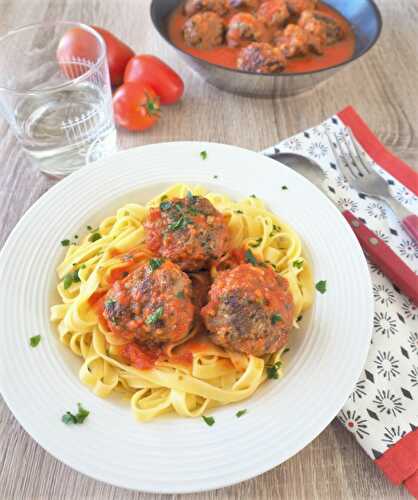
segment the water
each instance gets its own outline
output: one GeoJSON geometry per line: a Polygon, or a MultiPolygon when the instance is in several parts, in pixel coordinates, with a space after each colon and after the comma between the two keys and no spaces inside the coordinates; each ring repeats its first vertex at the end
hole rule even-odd
{"type": "Polygon", "coordinates": [[[107,97],[97,86],[85,82],[51,93],[26,96],[18,105],[15,112],[15,123],[18,133],[18,137],[25,151],[44,173],[57,177],[65,176],[77,169],[88,161],[93,161],[116,149],[116,132],[113,120],[111,98],[107,97]]]}

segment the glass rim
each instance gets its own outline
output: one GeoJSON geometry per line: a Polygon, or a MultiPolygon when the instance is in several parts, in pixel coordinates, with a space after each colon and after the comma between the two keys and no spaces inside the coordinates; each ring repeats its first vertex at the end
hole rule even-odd
{"type": "Polygon", "coordinates": [[[95,30],[86,24],[75,21],[52,21],[50,22],[40,22],[24,25],[9,31],[7,33],[0,37],[0,44],[9,37],[17,34],[20,32],[31,29],[49,26],[67,25],[68,27],[72,26],[81,28],[90,33],[97,39],[101,49],[101,52],[97,60],[86,72],[79,76],[57,85],[50,87],[39,89],[32,89],[20,91],[12,88],[5,87],[0,84],[0,92],[7,92],[16,95],[25,95],[38,94],[58,91],[67,87],[83,81],[89,78],[94,71],[103,63],[107,55],[107,51],[105,42],[102,36],[95,30]]]}

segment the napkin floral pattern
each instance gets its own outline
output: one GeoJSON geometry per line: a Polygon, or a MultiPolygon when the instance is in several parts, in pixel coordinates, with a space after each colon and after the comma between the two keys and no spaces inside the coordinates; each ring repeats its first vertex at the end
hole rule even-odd
{"type": "MultiPolygon", "coordinates": [[[[370,349],[365,367],[353,391],[338,417],[342,424],[349,430],[371,458],[376,459],[408,433],[418,428],[418,308],[373,265],[369,262],[375,303],[374,328],[370,349]]],[[[340,137],[346,133],[344,124],[337,115],[325,122],[281,142],[264,153],[293,152],[304,155],[320,164],[326,175],[326,189],[340,210],[349,210],[388,244],[409,267],[418,273],[418,246],[402,228],[396,217],[384,203],[352,190],[338,168],[329,144],[326,132],[340,137]]],[[[393,195],[406,207],[414,213],[418,213],[418,198],[404,186],[378,165],[364,152],[364,157],[387,182],[393,195]]]]}

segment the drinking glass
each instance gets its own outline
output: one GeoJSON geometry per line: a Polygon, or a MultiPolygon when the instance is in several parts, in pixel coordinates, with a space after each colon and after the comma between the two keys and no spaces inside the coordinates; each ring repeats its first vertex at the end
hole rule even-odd
{"type": "Polygon", "coordinates": [[[11,31],[0,39],[0,112],[6,119],[24,150],[41,171],[55,177],[62,177],[84,165],[88,156],[90,162],[116,150],[116,131],[113,118],[111,88],[104,39],[95,31],[85,24],[68,22],[48,22],[29,25],[11,31]],[[75,39],[75,44],[67,44],[69,37],[75,39]]]}

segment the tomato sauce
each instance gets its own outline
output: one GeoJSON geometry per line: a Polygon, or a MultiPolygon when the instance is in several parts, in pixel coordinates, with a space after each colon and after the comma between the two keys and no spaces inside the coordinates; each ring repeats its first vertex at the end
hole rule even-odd
{"type": "MultiPolygon", "coordinates": [[[[338,22],[344,33],[344,39],[332,45],[326,46],[322,55],[310,54],[305,56],[288,59],[286,70],[282,73],[296,73],[316,71],[343,63],[351,58],[355,49],[355,35],[349,23],[343,16],[333,9],[320,1],[316,9],[317,10],[331,17],[338,22]]],[[[188,46],[184,40],[183,35],[183,27],[187,18],[183,13],[183,7],[181,4],[173,13],[169,19],[168,32],[170,40],[180,49],[196,57],[215,64],[229,68],[236,69],[237,60],[240,49],[223,46],[205,50],[188,46]]],[[[231,16],[226,18],[226,23],[231,16]]]]}

